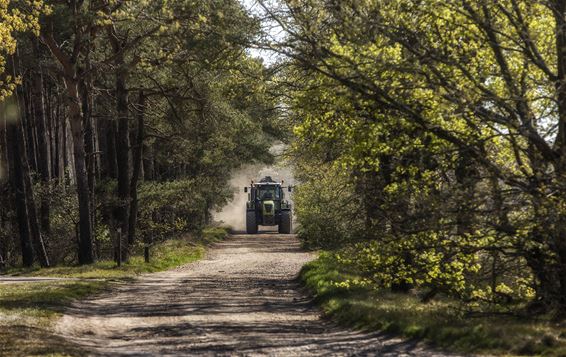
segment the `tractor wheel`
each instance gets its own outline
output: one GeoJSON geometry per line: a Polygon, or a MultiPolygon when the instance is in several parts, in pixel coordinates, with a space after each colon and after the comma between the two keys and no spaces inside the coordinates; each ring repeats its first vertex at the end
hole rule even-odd
{"type": "Polygon", "coordinates": [[[247,234],[255,234],[258,232],[258,228],[255,211],[248,211],[246,215],[246,230],[247,234]]]}
{"type": "Polygon", "coordinates": [[[279,226],[279,233],[284,234],[291,234],[292,228],[292,220],[291,211],[282,211],[281,214],[281,218],[279,226]]]}

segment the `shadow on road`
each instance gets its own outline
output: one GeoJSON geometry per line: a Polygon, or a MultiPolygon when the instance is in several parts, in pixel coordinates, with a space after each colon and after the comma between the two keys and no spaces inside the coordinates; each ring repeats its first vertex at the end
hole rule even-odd
{"type": "Polygon", "coordinates": [[[79,303],[67,311],[60,325],[61,332],[95,354],[106,355],[231,355],[236,354],[296,356],[311,355],[383,355],[395,356],[408,355],[431,356],[436,354],[424,350],[414,341],[403,341],[378,333],[371,334],[343,329],[320,317],[320,312],[302,290],[296,279],[299,269],[314,256],[303,251],[295,237],[272,234],[260,234],[255,236],[238,235],[216,245],[206,260],[171,272],[148,275],[133,284],[120,286],[115,292],[79,303]]]}

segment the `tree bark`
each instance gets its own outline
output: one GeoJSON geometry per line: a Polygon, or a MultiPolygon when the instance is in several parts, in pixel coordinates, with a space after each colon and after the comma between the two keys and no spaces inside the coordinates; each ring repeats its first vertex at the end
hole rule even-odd
{"type": "Polygon", "coordinates": [[[143,158],[143,179],[146,180],[154,180],[155,175],[154,172],[154,163],[153,146],[150,144],[148,144],[145,149],[144,157],[143,158]]]}
{"type": "Polygon", "coordinates": [[[26,137],[26,143],[25,148],[27,152],[28,164],[30,165],[31,169],[37,172],[39,171],[38,166],[37,153],[36,126],[37,124],[35,120],[34,113],[33,93],[32,93],[34,85],[32,77],[28,80],[24,81],[24,84],[19,89],[19,96],[18,94],[20,109],[20,117],[22,124],[22,128],[23,132],[26,137]]]}
{"type": "Polygon", "coordinates": [[[12,164],[10,172],[10,179],[15,195],[16,218],[18,226],[20,241],[20,246],[23,266],[28,267],[32,266],[34,261],[34,252],[28,223],[25,187],[23,175],[22,154],[20,150],[20,144],[18,139],[21,135],[20,123],[10,123],[7,127],[7,138],[9,154],[9,160],[12,164]]]}
{"type": "Polygon", "coordinates": [[[138,205],[137,188],[141,170],[143,153],[144,129],[145,101],[145,96],[142,90],[140,91],[138,99],[137,116],[137,130],[136,143],[133,154],[133,170],[130,188],[130,197],[131,201],[130,208],[128,239],[130,245],[134,243],[136,237],[135,237],[137,218],[138,205]]]}
{"type": "MultiPolygon", "coordinates": [[[[50,232],[50,216],[49,189],[51,178],[51,156],[49,144],[49,135],[45,111],[43,74],[43,70],[40,64],[33,74],[32,82],[32,102],[31,100],[33,120],[36,124],[38,146],[37,144],[39,158],[38,167],[40,173],[43,190],[41,198],[40,207],[41,230],[44,235],[49,236],[50,232]]],[[[38,38],[34,38],[32,41],[34,55],[39,59],[41,55],[38,38]]]]}
{"type": "Polygon", "coordinates": [[[68,103],[70,119],[70,123],[73,140],[74,156],[74,160],[76,175],[77,192],[79,204],[79,251],[78,258],[80,264],[91,264],[94,260],[91,215],[90,194],[86,163],[86,157],[83,128],[83,119],[82,115],[77,81],[70,78],[65,78],[66,85],[69,96],[68,103]]]}
{"type": "Polygon", "coordinates": [[[89,264],[94,262],[93,237],[92,233],[90,195],[87,172],[83,122],[83,117],[79,87],[79,80],[76,64],[76,58],[71,58],[61,50],[55,41],[51,33],[41,37],[50,50],[53,56],[62,66],[64,75],[64,79],[67,95],[67,103],[69,114],[70,124],[73,141],[73,153],[79,210],[79,235],[78,260],[80,264],[89,264]]]}
{"type": "MultiPolygon", "coordinates": [[[[84,133],[87,178],[89,194],[91,232],[95,231],[95,192],[96,178],[95,173],[96,168],[95,157],[95,148],[94,141],[95,131],[92,116],[93,104],[90,79],[88,78],[81,82],[80,90],[81,89],[83,119],[84,133]]],[[[90,65],[91,64],[87,64],[87,71],[90,65]]]]}
{"type": "Polygon", "coordinates": [[[124,51],[122,41],[118,37],[113,28],[109,29],[109,39],[113,48],[115,58],[114,62],[116,69],[115,79],[116,89],[116,105],[118,129],[116,139],[116,153],[118,172],[118,193],[119,205],[116,209],[116,218],[121,228],[122,238],[122,260],[126,262],[129,258],[129,249],[128,240],[130,219],[129,221],[131,188],[131,172],[130,147],[129,134],[128,109],[128,99],[129,93],[127,87],[127,82],[128,70],[125,62],[124,51]]]}
{"type": "MultiPolygon", "coordinates": [[[[49,267],[49,261],[47,252],[41,232],[35,202],[32,182],[27,148],[37,146],[28,144],[34,141],[34,130],[29,131],[27,139],[24,134],[24,118],[22,114],[25,109],[29,113],[27,117],[28,130],[34,126],[34,119],[32,116],[33,111],[31,97],[26,102],[25,98],[26,88],[21,85],[16,92],[16,100],[14,104],[19,107],[18,114],[13,125],[14,153],[13,159],[18,161],[15,165],[17,177],[14,178],[18,181],[22,181],[16,183],[21,195],[18,200],[17,204],[25,206],[25,214],[22,207],[22,215],[20,223],[24,223],[24,215],[27,226],[27,231],[28,237],[25,241],[31,241],[39,260],[41,267],[49,267]]],[[[14,58],[12,64],[15,73],[19,72],[20,65],[14,58]]],[[[30,152],[35,156],[35,149],[30,152]]]]}
{"type": "Polygon", "coordinates": [[[41,231],[33,192],[33,186],[30,174],[30,170],[28,160],[25,153],[23,132],[19,129],[18,144],[20,145],[21,161],[23,183],[25,188],[24,192],[26,207],[27,205],[27,215],[30,235],[41,266],[46,268],[50,265],[47,251],[41,231]]]}

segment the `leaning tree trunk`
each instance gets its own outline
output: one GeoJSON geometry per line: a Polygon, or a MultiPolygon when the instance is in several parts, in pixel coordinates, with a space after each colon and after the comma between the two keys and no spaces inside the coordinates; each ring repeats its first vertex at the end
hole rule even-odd
{"type": "MultiPolygon", "coordinates": [[[[17,203],[25,205],[29,239],[34,247],[40,263],[42,267],[49,267],[49,261],[47,252],[41,232],[34,198],[33,185],[31,178],[28,153],[26,148],[33,146],[28,144],[34,141],[34,130],[30,131],[26,139],[23,129],[24,119],[22,111],[27,103],[31,107],[32,100],[24,101],[24,87],[19,87],[16,93],[17,100],[15,104],[19,106],[19,119],[13,124],[13,137],[16,141],[14,144],[14,153],[17,154],[13,159],[19,161],[16,166],[19,172],[17,179],[22,181],[16,184],[21,190],[23,201],[17,203]]],[[[29,128],[34,126],[34,121],[32,116],[33,108],[28,108],[30,114],[26,119],[29,128]]],[[[13,68],[18,68],[20,65],[13,62],[13,68]]],[[[36,147],[34,143],[33,147],[36,147]]]]}
{"type": "Polygon", "coordinates": [[[49,48],[53,56],[61,65],[63,70],[63,74],[67,95],[67,102],[71,132],[73,140],[73,152],[79,208],[79,240],[78,259],[80,264],[89,264],[94,262],[93,236],[91,220],[91,214],[90,195],[87,172],[84,135],[83,126],[83,118],[79,88],[79,79],[76,65],[77,57],[70,57],[62,51],[55,41],[52,33],[42,34],[42,39],[49,48]]]}
{"type": "Polygon", "coordinates": [[[33,192],[33,186],[31,178],[29,165],[24,148],[25,140],[21,130],[19,132],[18,143],[20,147],[22,175],[24,186],[24,192],[27,211],[28,224],[31,237],[34,247],[39,259],[40,265],[43,267],[47,267],[50,265],[47,252],[41,231],[33,192]]]}

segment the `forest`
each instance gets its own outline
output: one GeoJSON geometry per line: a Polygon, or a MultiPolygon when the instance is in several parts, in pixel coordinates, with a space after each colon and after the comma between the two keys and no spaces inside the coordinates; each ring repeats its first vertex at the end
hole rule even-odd
{"type": "Polygon", "coordinates": [[[264,10],[288,35],[268,45],[292,63],[285,74],[293,81],[286,101],[293,114],[295,139],[293,147],[297,176],[303,183],[296,197],[301,239],[311,246],[339,250],[336,259],[362,274],[346,284],[373,286],[407,292],[416,288],[425,302],[442,293],[458,298],[472,309],[497,306],[523,306],[531,315],[550,312],[561,317],[566,310],[566,1],[555,0],[357,1],[287,1],[285,6],[264,6],[264,10]]]}
{"type": "Polygon", "coordinates": [[[420,304],[447,301],[456,302],[459,316],[515,316],[558,323],[563,332],[551,341],[565,341],[563,324],[566,313],[566,0],[67,0],[0,0],[0,268],[91,264],[100,260],[126,261],[143,247],[188,232],[198,232],[213,223],[212,212],[230,203],[236,191],[229,185],[232,174],[246,164],[269,164],[282,159],[293,170],[297,184],[293,192],[296,233],[304,249],[321,253],[317,264],[329,264],[338,277],[328,283],[328,289],[385,291],[417,298],[420,304]],[[276,143],[283,143],[288,150],[277,159],[269,150],[276,143]]]}
{"type": "Polygon", "coordinates": [[[226,203],[233,193],[227,184],[230,171],[243,163],[268,162],[272,159],[269,153],[270,141],[283,135],[275,120],[277,109],[265,83],[270,75],[262,63],[246,54],[245,45],[259,32],[259,26],[236,1],[1,1],[2,37],[1,85],[2,117],[0,131],[1,192],[0,213],[0,263],[6,265],[25,265],[89,264],[100,258],[116,258],[119,239],[121,260],[127,262],[130,251],[180,232],[195,231],[209,223],[211,210],[226,203]]]}

